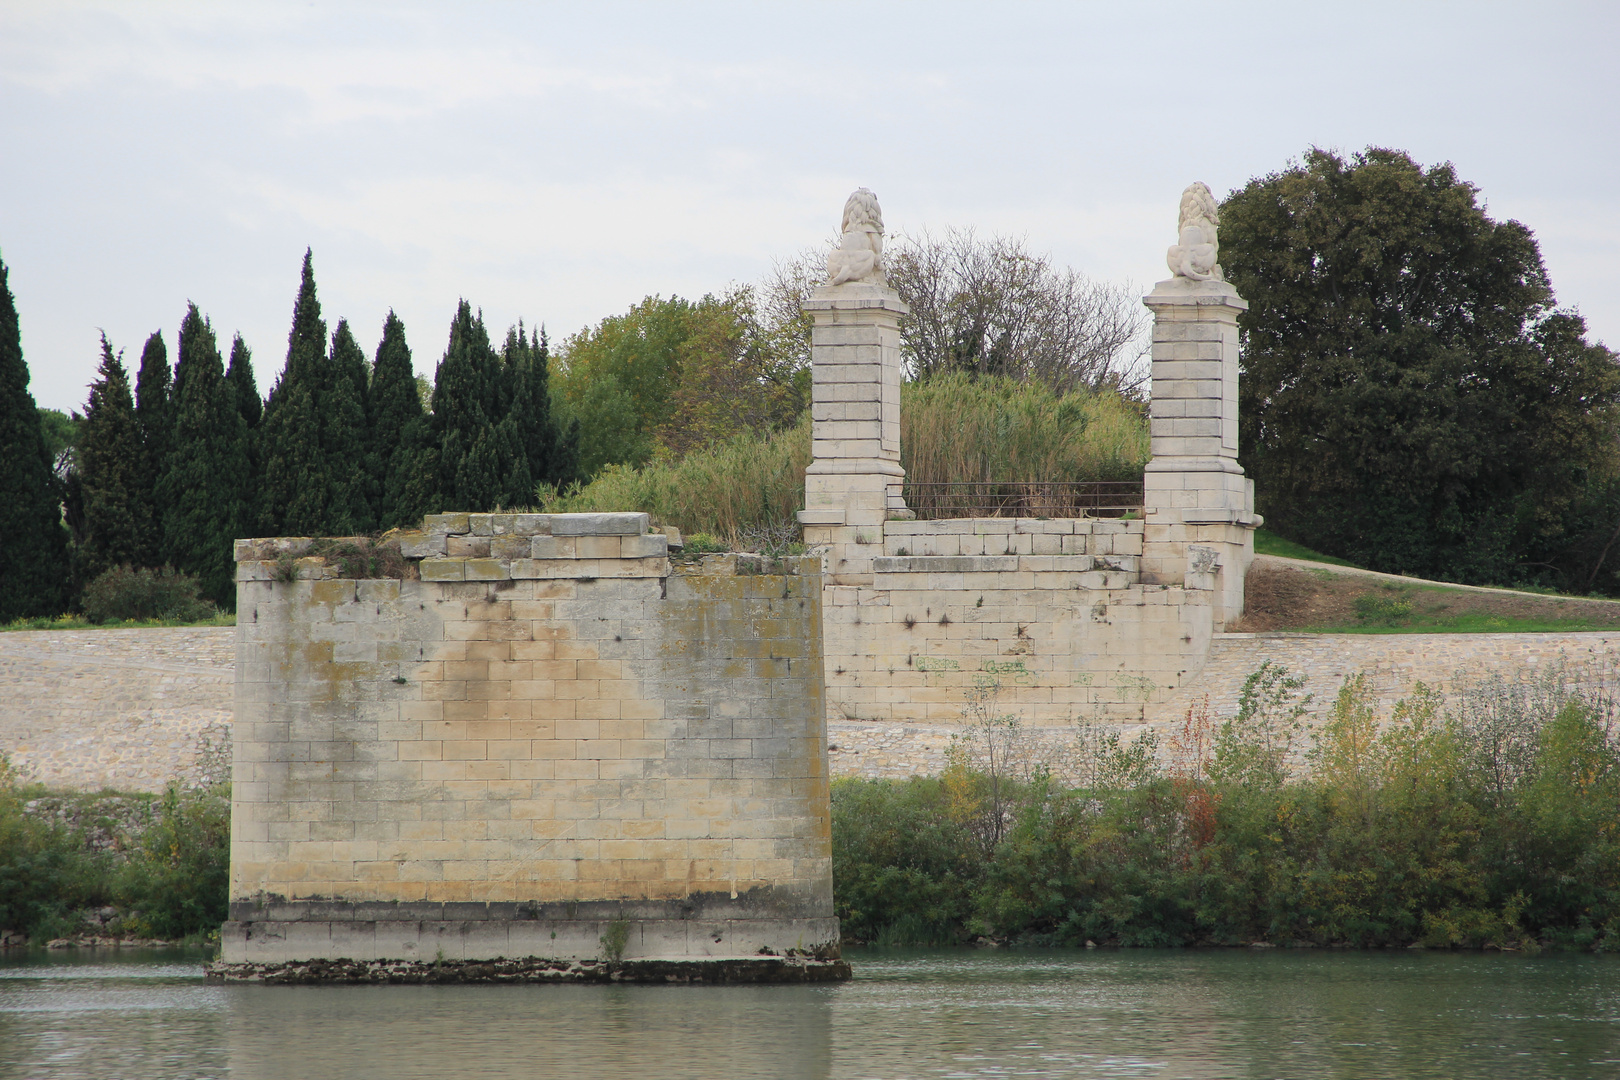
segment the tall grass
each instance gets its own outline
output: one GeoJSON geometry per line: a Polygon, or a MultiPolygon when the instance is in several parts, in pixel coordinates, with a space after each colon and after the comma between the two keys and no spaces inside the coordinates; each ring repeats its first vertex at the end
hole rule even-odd
{"type": "Polygon", "coordinates": [[[687,533],[710,533],[732,540],[748,529],[794,521],[795,512],[803,506],[803,477],[810,460],[810,419],[807,414],[792,428],[764,436],[741,434],[675,461],[654,461],[641,468],[613,464],[603,469],[587,487],[558,494],[542,487],[539,493],[541,508],[547,512],[642,511],[687,533]]]}
{"type": "Polygon", "coordinates": [[[971,378],[959,372],[904,386],[902,394],[901,453],[908,480],[915,483],[952,482],[1001,483],[1139,480],[1149,455],[1148,431],[1143,407],[1112,392],[1074,391],[1059,395],[1042,383],[1021,383],[1005,378],[971,378]]]}
{"type": "MultiPolygon", "coordinates": [[[[901,460],[911,482],[982,482],[1003,483],[1139,479],[1148,456],[1148,432],[1142,407],[1111,392],[1074,391],[1060,396],[1044,385],[952,374],[901,387],[901,460]]],[[[803,475],[811,459],[811,421],[807,414],[794,427],[764,436],[742,434],[676,460],[655,461],[643,467],[609,466],[584,488],[561,493],[542,488],[538,498],[549,512],[641,511],[690,533],[703,532],[734,540],[747,531],[790,523],[803,504],[803,475]]]]}

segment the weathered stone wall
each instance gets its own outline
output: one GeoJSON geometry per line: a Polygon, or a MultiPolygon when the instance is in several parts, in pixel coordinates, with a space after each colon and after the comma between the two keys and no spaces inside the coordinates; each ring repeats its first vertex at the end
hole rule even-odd
{"type": "Polygon", "coordinates": [[[315,558],[297,562],[298,581],[279,581],[295,541],[239,541],[236,725],[231,886],[232,918],[223,940],[226,961],[522,956],[597,957],[609,923],[626,919],[625,956],[730,956],[837,951],[837,922],[832,917],[827,756],[821,669],[819,560],[721,556],[673,567],[643,514],[435,516],[403,542],[422,580],[341,580],[315,558]]]}
{"type": "MultiPolygon", "coordinates": [[[[0,748],[33,769],[36,777],[55,787],[86,790],[106,786],[153,791],[194,765],[198,732],[226,734],[232,710],[234,630],[230,628],[0,633],[0,677],[8,680],[8,694],[0,706],[0,748]],[[170,691],[175,667],[208,669],[213,677],[193,683],[185,707],[123,710],[105,707],[122,696],[140,702],[170,691]],[[40,753],[44,733],[51,737],[50,753],[40,753]],[[99,763],[116,760],[118,772],[99,763]]],[[[1385,710],[1420,681],[1449,691],[1463,681],[1499,673],[1510,679],[1559,661],[1597,667],[1620,656],[1620,633],[1563,632],[1538,634],[1408,634],[1395,635],[1215,634],[1204,670],[1195,680],[1143,711],[1143,719],[1167,731],[1208,694],[1214,716],[1233,714],[1244,679],[1268,658],[1306,677],[1316,711],[1328,705],[1346,675],[1366,671],[1385,710]]],[[[932,720],[831,720],[828,731],[831,775],[902,776],[939,772],[951,734],[961,731],[962,692],[935,701],[932,720]]],[[[1067,733],[1058,725],[1048,735],[1060,741],[1067,733]]]]}
{"type": "Polygon", "coordinates": [[[1315,695],[1307,710],[1313,717],[1322,715],[1331,705],[1344,679],[1359,672],[1365,675],[1383,715],[1420,682],[1443,693],[1453,693],[1497,674],[1506,679],[1526,678],[1563,661],[1579,682],[1613,677],[1615,660],[1620,659],[1620,632],[1586,632],[1458,634],[1224,634],[1215,636],[1202,676],[1151,711],[1149,721],[1166,728],[1182,721],[1188,708],[1200,705],[1207,696],[1213,716],[1230,716],[1237,712],[1240,691],[1247,676],[1269,660],[1306,679],[1305,692],[1315,695]]]}
{"type": "Polygon", "coordinates": [[[83,790],[109,788],[156,792],[171,780],[194,774],[200,766],[199,751],[208,744],[228,753],[232,702],[234,631],[228,627],[0,632],[0,748],[25,775],[53,787],[83,790]]]}
{"type": "MultiPolygon", "coordinates": [[[[1235,715],[1244,681],[1268,659],[1307,680],[1302,692],[1315,695],[1308,707],[1308,723],[1319,719],[1331,705],[1344,679],[1357,673],[1366,674],[1381,716],[1387,716],[1397,701],[1411,694],[1419,682],[1449,695],[1497,675],[1507,680],[1531,678],[1559,662],[1568,666],[1573,685],[1601,685],[1620,691],[1620,632],[1586,632],[1474,634],[1219,634],[1213,639],[1205,666],[1198,676],[1169,695],[1147,704],[1139,721],[1112,724],[1128,735],[1148,725],[1165,737],[1177,730],[1190,708],[1202,708],[1206,698],[1213,718],[1235,715]]],[[[927,722],[870,722],[833,720],[829,726],[831,768],[834,776],[900,777],[941,772],[952,735],[964,731],[959,711],[965,698],[958,694],[958,713],[927,722]]],[[[1055,760],[1074,742],[1068,724],[1028,725],[1029,738],[1055,760]]],[[[1004,693],[996,702],[996,712],[1018,712],[1027,724],[1031,713],[1015,706],[1004,693]]]]}
{"type": "Polygon", "coordinates": [[[871,585],[829,585],[825,591],[828,700],[833,720],[947,722],[958,718],[969,690],[999,687],[999,707],[1019,711],[1035,726],[1061,725],[1078,715],[1124,721],[1143,719],[1145,710],[1200,667],[1211,635],[1209,592],[1195,587],[1138,585],[1144,526],[1140,520],[988,518],[887,522],[882,529],[882,554],[873,556],[871,585]]]}

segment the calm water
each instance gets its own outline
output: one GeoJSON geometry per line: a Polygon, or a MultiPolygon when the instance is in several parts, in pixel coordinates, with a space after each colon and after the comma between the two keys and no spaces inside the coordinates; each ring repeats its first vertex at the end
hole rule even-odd
{"type": "Polygon", "coordinates": [[[0,960],[0,1077],[416,1078],[421,1077],[895,1078],[900,1077],[1492,1077],[1620,1077],[1620,958],[1286,952],[863,951],[854,954],[856,980],[840,987],[691,988],[637,987],[223,987],[202,982],[198,957],[178,953],[33,955],[0,960]]]}

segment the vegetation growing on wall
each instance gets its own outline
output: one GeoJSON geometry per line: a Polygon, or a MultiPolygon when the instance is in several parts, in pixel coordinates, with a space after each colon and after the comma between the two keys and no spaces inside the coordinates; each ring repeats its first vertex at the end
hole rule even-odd
{"type": "Polygon", "coordinates": [[[951,943],[980,936],[1031,943],[1135,945],[1251,944],[1620,949],[1620,743],[1613,700],[1574,689],[1564,668],[1522,685],[1489,679],[1449,701],[1422,688],[1386,716],[1377,715],[1368,683],[1359,676],[1346,681],[1314,739],[1299,735],[1299,685],[1269,665],[1250,678],[1239,715],[1219,723],[1197,709],[1163,747],[1081,728],[1073,760],[1060,763],[1080,784],[1065,787],[1040,759],[1017,753],[1016,722],[1002,724],[1003,764],[992,769],[983,733],[944,777],[894,781],[840,779],[832,785],[836,906],[847,936],[884,943],[951,943]]]}

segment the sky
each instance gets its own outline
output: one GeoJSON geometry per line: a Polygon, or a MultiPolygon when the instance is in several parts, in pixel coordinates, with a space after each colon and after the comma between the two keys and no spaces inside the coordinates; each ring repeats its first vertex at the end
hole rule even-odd
{"type": "Polygon", "coordinates": [[[1610,215],[1620,163],[1620,4],[1368,2],[1176,5],[1158,3],[400,4],[89,4],[0,1],[0,258],[8,265],[37,403],[82,412],[104,332],[134,368],[147,335],[161,329],[171,352],[189,300],[210,318],[223,343],[241,333],[266,391],[283,365],[302,255],[310,247],[328,326],[345,316],[369,353],[391,308],[403,319],[418,371],[432,377],[459,298],[477,306],[497,336],[520,318],[560,339],[651,294],[697,296],[764,277],[774,264],[834,235],[845,196],[858,185],[878,193],[890,233],[963,226],[1013,236],[1090,276],[1146,289],[1163,276],[1181,189],[1202,179],[1219,195],[1286,166],[1314,145],[1350,153],[1371,145],[1401,148],[1426,165],[1450,160],[1498,219],[1517,218],[1536,232],[1560,302],[1585,315],[1593,338],[1620,348],[1620,304],[1610,215]]]}

